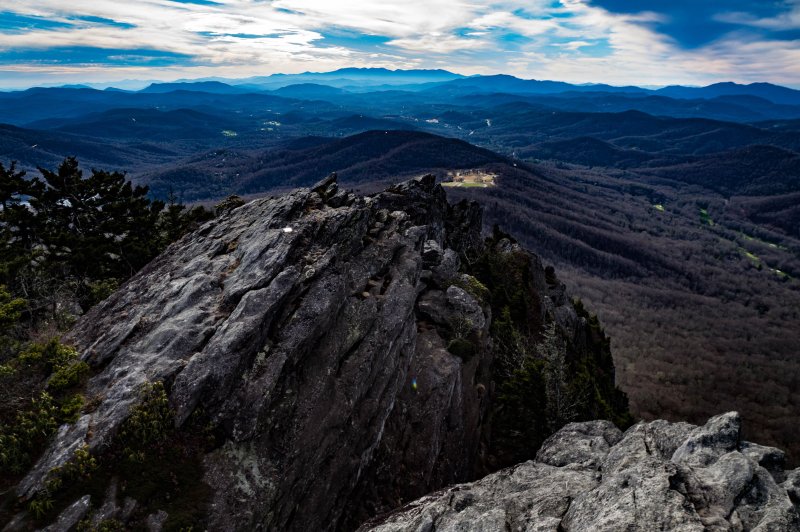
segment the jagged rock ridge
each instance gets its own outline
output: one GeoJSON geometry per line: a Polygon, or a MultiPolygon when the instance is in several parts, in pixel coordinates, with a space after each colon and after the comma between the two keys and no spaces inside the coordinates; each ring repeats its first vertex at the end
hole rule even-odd
{"type": "Polygon", "coordinates": [[[648,531],[653,530],[688,531],[767,531],[784,532],[800,530],[800,469],[783,471],[784,454],[780,450],[740,441],[740,416],[733,412],[713,418],[704,426],[658,421],[638,424],[623,433],[610,422],[598,421],[570,424],[551,437],[539,451],[536,459],[493,474],[471,484],[456,485],[413,502],[394,514],[374,519],[359,529],[385,532],[412,530],[460,531],[497,530],[532,531],[648,531]]]}
{"type": "MultiPolygon", "coordinates": [[[[481,236],[481,210],[474,204],[448,205],[442,188],[430,176],[393,187],[369,198],[339,190],[334,178],[280,197],[257,200],[233,210],[175,244],[80,321],[67,337],[94,370],[85,391],[90,406],[76,423],[63,426],[46,452],[16,488],[21,499],[31,499],[44,490],[52,470],[73,460],[76,450],[85,448],[100,457],[114,449],[127,420],[142,401],[143,384],[163,381],[178,430],[188,430],[198,414],[216,435],[216,443],[199,456],[196,466],[208,487],[207,500],[193,501],[199,523],[211,530],[322,530],[355,528],[361,521],[448,484],[474,479],[502,464],[492,451],[491,406],[495,391],[492,285],[488,288],[467,272],[478,257],[507,258],[524,273],[526,290],[515,295],[524,311],[520,317],[534,338],[548,321],[556,324],[574,359],[584,364],[584,384],[593,390],[609,389],[611,396],[588,400],[582,416],[589,417],[616,402],[625,407],[614,387],[610,354],[565,294],[564,288],[537,260],[507,238],[497,238],[489,249],[481,236]]],[[[137,480],[111,472],[103,498],[80,495],[64,503],[58,522],[117,520],[130,526],[169,527],[170,515],[157,503],[128,496],[137,480]]],[[[9,525],[11,529],[26,526],[24,512],[9,525]]]]}

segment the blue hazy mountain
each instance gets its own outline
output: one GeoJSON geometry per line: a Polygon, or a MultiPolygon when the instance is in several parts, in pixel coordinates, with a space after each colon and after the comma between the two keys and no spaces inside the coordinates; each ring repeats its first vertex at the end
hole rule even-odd
{"type": "Polygon", "coordinates": [[[647,90],[636,87],[616,87],[604,84],[578,85],[558,81],[521,79],[510,75],[492,75],[490,76],[477,76],[459,79],[443,83],[431,88],[431,92],[446,92],[452,94],[473,94],[502,92],[517,94],[552,94],[568,92],[602,92],[643,93],[647,90]]]}
{"type": "Polygon", "coordinates": [[[755,96],[778,104],[793,105],[800,105],[800,91],[768,83],[756,83],[745,85],[728,82],[714,84],[704,87],[693,87],[671,86],[660,89],[656,92],[665,96],[676,98],[713,98],[724,96],[744,95],[755,96]]]}
{"type": "Polygon", "coordinates": [[[340,88],[355,87],[414,85],[445,82],[463,78],[464,76],[443,70],[392,70],[381,68],[345,68],[327,72],[309,72],[298,74],[275,74],[267,76],[259,76],[237,80],[224,80],[232,84],[240,85],[268,90],[272,90],[291,85],[308,83],[321,84],[340,88]]]}
{"type": "Polygon", "coordinates": [[[331,107],[348,108],[349,114],[362,113],[375,115],[396,114],[406,109],[445,105],[486,108],[515,103],[523,103],[541,108],[577,112],[620,112],[635,110],[658,116],[705,118],[746,123],[767,121],[800,119],[800,91],[765,83],[749,84],[721,83],[703,87],[687,87],[675,86],[654,90],[630,86],[618,87],[603,84],[579,85],[556,81],[522,79],[507,75],[477,76],[466,77],[442,70],[347,69],[321,73],[283,74],[234,80],[211,79],[152,84],[137,92],[108,89],[101,91],[82,87],[34,88],[22,91],[0,93],[0,123],[23,125],[47,118],[72,117],[118,108],[198,109],[202,107],[234,112],[251,113],[253,109],[265,108],[287,113],[296,100],[314,101],[304,105],[305,112],[329,102],[331,107]]]}
{"type": "Polygon", "coordinates": [[[147,93],[166,93],[178,91],[203,92],[217,94],[239,94],[251,92],[244,88],[232,86],[218,81],[199,81],[195,82],[154,83],[138,92],[147,93]]]}
{"type": "Polygon", "coordinates": [[[316,83],[300,83],[285,86],[273,91],[273,94],[289,98],[310,99],[322,99],[340,96],[347,93],[345,90],[327,85],[316,83]]]}

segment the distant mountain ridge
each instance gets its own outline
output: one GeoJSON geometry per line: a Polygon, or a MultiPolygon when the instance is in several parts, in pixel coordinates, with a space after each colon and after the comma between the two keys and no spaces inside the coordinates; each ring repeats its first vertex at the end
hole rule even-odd
{"type": "MultiPolygon", "coordinates": [[[[629,86],[617,87],[601,84],[577,85],[558,81],[528,80],[507,75],[465,76],[441,70],[342,69],[326,73],[279,74],[241,79],[203,79],[151,84],[137,91],[108,88],[101,90],[81,87],[61,88],[35,87],[24,91],[0,92],[0,122],[26,127],[43,120],[78,117],[118,108],[134,108],[168,110],[189,109],[212,114],[234,113],[240,117],[261,118],[264,113],[289,113],[292,118],[283,120],[264,117],[264,122],[289,123],[299,115],[320,117],[325,120],[359,113],[379,118],[404,116],[407,122],[432,119],[446,111],[461,113],[468,109],[484,108],[483,122],[497,106],[509,105],[527,113],[533,106],[541,112],[556,111],[579,113],[616,113],[638,111],[657,117],[700,118],[742,123],[767,123],[777,129],[793,128],[773,122],[800,119],[800,91],[771,84],[742,85],[725,83],[702,87],[671,87],[655,90],[629,86]]],[[[329,135],[329,131],[302,131],[301,135],[329,135]]]]}
{"type": "Polygon", "coordinates": [[[196,81],[193,82],[155,83],[137,92],[144,93],[167,93],[175,91],[182,90],[197,92],[203,92],[223,94],[235,94],[249,92],[248,90],[217,81],[196,81]]]}
{"type": "MultiPolygon", "coordinates": [[[[700,87],[675,85],[654,89],[632,86],[615,86],[602,83],[575,84],[561,81],[549,80],[525,79],[506,74],[479,75],[467,76],[441,69],[404,69],[391,70],[383,68],[342,68],[328,72],[307,72],[296,74],[275,74],[245,78],[224,78],[220,77],[178,80],[174,82],[152,83],[139,91],[148,93],[181,90],[201,91],[215,93],[233,93],[253,91],[273,91],[290,85],[313,84],[358,91],[374,88],[380,90],[396,87],[411,91],[426,91],[456,95],[496,93],[507,93],[519,95],[547,95],[569,93],[602,93],[635,96],[655,95],[678,99],[713,99],[726,96],[754,96],[779,105],[800,105],[800,90],[769,83],[742,84],[731,82],[722,82],[700,87]]],[[[67,85],[62,88],[88,88],[88,85],[67,85]]]]}
{"type": "Polygon", "coordinates": [[[743,95],[756,96],[779,104],[796,105],[800,104],[800,91],[785,87],[768,83],[755,83],[744,85],[728,82],[714,84],[704,87],[692,87],[672,86],[657,90],[657,93],[672,97],[683,98],[713,98],[722,96],[743,95]]]}
{"type": "Polygon", "coordinates": [[[290,85],[309,83],[321,84],[341,88],[352,85],[372,86],[387,85],[407,85],[445,82],[463,78],[464,76],[444,70],[425,70],[421,69],[407,70],[391,70],[383,68],[344,68],[328,72],[307,72],[299,74],[274,74],[267,76],[258,76],[236,80],[222,80],[234,85],[240,85],[268,90],[274,90],[290,85]]]}
{"type": "Polygon", "coordinates": [[[290,141],[285,147],[256,152],[230,151],[217,151],[199,155],[179,166],[141,176],[141,180],[149,185],[156,195],[162,196],[172,187],[181,190],[186,200],[193,200],[217,197],[233,192],[240,194],[257,194],[280,188],[307,186],[322,176],[336,171],[343,183],[350,185],[365,185],[400,176],[420,175],[428,172],[482,167],[491,164],[510,164],[505,157],[460,140],[417,131],[389,130],[379,130],[365,132],[343,138],[313,138],[290,141]]]}
{"type": "Polygon", "coordinates": [[[314,99],[335,96],[339,96],[347,92],[343,89],[317,83],[300,83],[282,87],[273,91],[274,94],[291,98],[310,98],[314,99]]]}

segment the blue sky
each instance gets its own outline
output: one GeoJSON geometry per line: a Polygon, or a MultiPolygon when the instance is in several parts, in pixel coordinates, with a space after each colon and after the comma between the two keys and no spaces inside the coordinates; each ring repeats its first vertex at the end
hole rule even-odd
{"type": "Polygon", "coordinates": [[[508,73],[527,78],[642,85],[703,84],[730,80],[740,82],[768,81],[800,88],[800,0],[511,0],[478,2],[471,0],[136,0],[0,0],[0,87],[11,88],[43,84],[109,82],[127,79],[162,80],[215,76],[230,77],[331,70],[347,66],[399,68],[442,68],[466,74],[508,73]]]}

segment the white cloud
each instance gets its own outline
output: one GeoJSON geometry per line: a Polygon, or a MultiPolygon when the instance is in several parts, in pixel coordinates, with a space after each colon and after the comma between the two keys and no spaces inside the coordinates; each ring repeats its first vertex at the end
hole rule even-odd
{"type": "MultiPolygon", "coordinates": [[[[53,75],[65,79],[78,67],[94,76],[113,78],[140,76],[170,78],[215,75],[241,77],[264,73],[331,69],[347,66],[424,67],[445,68],[464,73],[512,73],[521,76],[580,82],[599,81],[622,84],[698,83],[731,79],[738,81],[765,80],[800,85],[800,42],[758,39],[735,32],[689,52],[652,26],[662,18],[657,13],[615,14],[582,0],[505,0],[482,2],[475,0],[387,0],[371,2],[362,0],[219,0],[217,5],[188,4],[169,0],[140,0],[136,2],[101,0],[0,0],[0,12],[12,12],[66,22],[77,16],[103,18],[134,25],[133,29],[84,22],[54,31],[37,29],[26,32],[0,33],[0,51],[82,46],[121,50],[155,50],[190,56],[190,62],[156,70],[142,66],[106,66],[101,75],[94,65],[3,65],[0,58],[0,70],[53,75]],[[337,39],[330,36],[344,33],[385,37],[380,45],[359,44],[357,39],[337,39]],[[504,40],[512,36],[513,47],[504,40]]],[[[770,19],[755,19],[731,12],[721,17],[759,28],[782,30],[800,27],[800,2],[795,1],[792,12],[770,19]]]]}
{"type": "Polygon", "coordinates": [[[470,27],[482,30],[510,30],[525,36],[530,37],[538,36],[546,33],[550,31],[557,31],[560,27],[559,23],[554,19],[533,19],[523,18],[509,12],[497,11],[479,17],[470,23],[470,27]]]}
{"type": "Polygon", "coordinates": [[[316,28],[323,28],[337,26],[356,30],[367,34],[387,36],[399,39],[448,31],[466,24],[483,10],[481,2],[469,2],[461,0],[385,0],[377,1],[353,0],[277,0],[271,4],[276,8],[289,10],[301,14],[305,24],[309,23],[316,28]]]}
{"type": "Polygon", "coordinates": [[[728,12],[719,14],[714,18],[719,21],[758,28],[780,31],[800,29],[800,1],[794,1],[789,3],[793,7],[788,11],[774,17],[758,18],[749,13],[737,12],[728,12]]]}
{"type": "Polygon", "coordinates": [[[568,50],[572,50],[573,51],[578,50],[582,48],[593,46],[593,43],[585,41],[573,41],[557,45],[568,50]]]}
{"type": "Polygon", "coordinates": [[[474,38],[461,38],[450,35],[443,35],[434,33],[417,37],[401,39],[395,39],[386,43],[406,50],[423,53],[447,54],[458,51],[476,50],[487,47],[489,43],[485,41],[474,38]]]}

